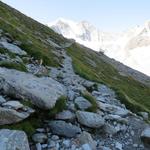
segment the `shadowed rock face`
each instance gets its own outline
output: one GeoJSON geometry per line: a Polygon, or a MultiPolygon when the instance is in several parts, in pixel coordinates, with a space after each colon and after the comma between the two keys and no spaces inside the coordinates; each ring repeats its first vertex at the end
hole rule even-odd
{"type": "Polygon", "coordinates": [[[63,85],[52,79],[47,77],[46,79],[45,77],[41,78],[35,77],[35,76],[30,74],[21,72],[19,71],[6,69],[4,68],[0,68],[0,78],[3,83],[3,86],[1,87],[4,92],[5,93],[9,95],[13,95],[16,97],[24,97],[30,99],[32,102],[34,104],[42,109],[49,109],[53,107],[60,96],[65,95],[65,89],[63,86],[63,85]]]}
{"type": "Polygon", "coordinates": [[[26,132],[14,130],[3,129],[1,130],[0,131],[0,150],[30,150],[27,137],[25,133],[26,132]]]}

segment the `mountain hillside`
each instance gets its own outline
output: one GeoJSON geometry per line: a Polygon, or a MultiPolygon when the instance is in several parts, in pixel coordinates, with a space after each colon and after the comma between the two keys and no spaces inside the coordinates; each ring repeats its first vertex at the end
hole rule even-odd
{"type": "MultiPolygon", "coordinates": [[[[108,57],[100,52],[96,52],[78,43],[74,40],[65,38],[48,27],[36,21],[5,4],[0,1],[0,149],[5,150],[87,150],[149,150],[150,146],[150,137],[148,133],[150,132],[149,118],[150,108],[150,79],[149,77],[126,66],[108,57]]],[[[84,26],[89,28],[88,24],[84,22],[84,26]]]]}
{"type": "Polygon", "coordinates": [[[48,26],[58,33],[68,38],[72,38],[76,40],[78,42],[88,47],[97,51],[101,51],[105,53],[106,55],[119,61],[123,63],[124,64],[129,66],[150,76],[150,68],[149,70],[150,62],[149,58],[150,56],[150,51],[149,53],[150,45],[150,21],[147,21],[144,25],[140,26],[137,26],[120,33],[106,32],[100,30],[92,25],[88,22],[84,21],[80,22],[75,22],[63,19],[59,19],[54,22],[48,24],[48,26]]]}

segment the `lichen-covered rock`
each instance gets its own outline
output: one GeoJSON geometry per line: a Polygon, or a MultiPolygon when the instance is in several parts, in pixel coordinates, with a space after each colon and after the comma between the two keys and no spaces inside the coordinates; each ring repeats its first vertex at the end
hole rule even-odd
{"type": "Polygon", "coordinates": [[[16,97],[16,98],[20,98],[24,97],[30,100],[31,100],[31,102],[42,109],[49,109],[53,107],[58,99],[63,95],[67,94],[66,93],[64,86],[58,82],[48,77],[45,77],[39,78],[31,74],[18,71],[12,69],[0,68],[0,83],[1,83],[0,87],[3,91],[4,93],[8,95],[12,95],[16,97]]]}
{"type": "Polygon", "coordinates": [[[0,150],[30,150],[28,140],[26,135],[25,132],[21,131],[13,130],[3,129],[1,130],[0,131],[0,150]]]}

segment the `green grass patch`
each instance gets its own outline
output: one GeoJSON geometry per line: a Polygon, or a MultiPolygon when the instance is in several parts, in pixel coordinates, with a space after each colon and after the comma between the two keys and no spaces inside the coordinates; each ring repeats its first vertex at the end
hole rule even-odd
{"type": "Polygon", "coordinates": [[[115,68],[109,64],[103,61],[97,52],[95,52],[76,43],[66,49],[68,54],[70,55],[73,61],[73,65],[75,72],[84,78],[93,81],[100,83],[105,84],[113,89],[116,89],[116,91],[120,91],[122,92],[117,93],[119,100],[120,100],[125,104],[133,111],[137,112],[138,111],[146,111],[150,112],[150,88],[135,80],[131,77],[127,77],[121,76],[115,68]],[[94,67],[88,63],[89,58],[90,59],[95,62],[96,66],[97,67],[94,67]],[[118,94],[121,93],[121,94],[123,98],[118,94]]]}
{"type": "Polygon", "coordinates": [[[20,71],[27,72],[27,69],[25,65],[21,63],[18,63],[6,61],[1,61],[0,63],[0,67],[4,67],[10,69],[15,69],[20,71]]]}
{"type": "Polygon", "coordinates": [[[96,100],[89,92],[86,91],[82,93],[82,96],[89,101],[92,105],[91,107],[86,110],[86,111],[95,112],[97,111],[98,107],[96,100]]]}
{"type": "Polygon", "coordinates": [[[51,118],[52,117],[56,114],[63,111],[66,107],[67,97],[65,96],[61,96],[56,102],[55,106],[51,109],[50,109],[48,114],[51,118]]]}

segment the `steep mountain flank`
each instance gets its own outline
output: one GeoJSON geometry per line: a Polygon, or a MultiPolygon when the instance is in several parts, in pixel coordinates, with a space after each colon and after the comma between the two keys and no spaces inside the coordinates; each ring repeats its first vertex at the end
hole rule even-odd
{"type": "Polygon", "coordinates": [[[149,100],[150,96],[150,89],[148,85],[144,84],[149,78],[141,74],[140,78],[140,73],[135,73],[132,76],[132,71],[127,72],[119,68],[118,63],[102,54],[91,50],[77,43],[73,40],[69,40],[56,33],[49,28],[26,16],[14,9],[1,2],[0,3],[0,129],[0,149],[5,150],[86,150],[148,150],[150,146],[150,129],[149,122],[150,104],[149,100]]]}

